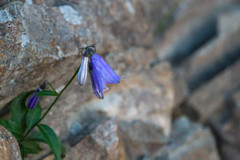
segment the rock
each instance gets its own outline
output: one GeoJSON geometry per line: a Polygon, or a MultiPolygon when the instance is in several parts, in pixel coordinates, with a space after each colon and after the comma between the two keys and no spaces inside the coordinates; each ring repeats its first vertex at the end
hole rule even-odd
{"type": "Polygon", "coordinates": [[[174,102],[174,106],[179,106],[187,100],[189,96],[189,91],[187,83],[185,77],[184,71],[181,69],[175,69],[173,70],[174,78],[173,77],[174,81],[174,83],[173,81],[174,87],[174,98],[175,96],[174,102]]]}
{"type": "Polygon", "coordinates": [[[240,155],[240,148],[239,150],[240,142],[240,136],[239,138],[240,126],[239,120],[240,116],[240,107],[238,102],[240,97],[240,93],[239,89],[228,95],[230,95],[226,101],[225,104],[218,112],[211,116],[210,120],[209,118],[209,123],[214,130],[216,135],[217,138],[218,136],[218,141],[221,154],[223,158],[224,159],[229,160],[227,159],[237,160],[240,155]]]}
{"type": "Polygon", "coordinates": [[[54,155],[50,155],[46,157],[42,160],[54,160],[54,155]]]}
{"type": "MultiPolygon", "coordinates": [[[[130,123],[135,120],[139,120],[144,121],[139,125],[139,131],[135,134],[140,135],[142,134],[148,137],[154,136],[158,138],[155,141],[160,144],[153,144],[157,149],[167,140],[163,138],[165,134],[169,134],[171,126],[171,114],[174,104],[174,85],[173,72],[170,65],[167,63],[162,63],[151,68],[151,60],[154,56],[154,52],[140,48],[132,48],[125,53],[118,53],[119,57],[113,52],[105,57],[109,64],[113,64],[112,67],[118,72],[122,72],[124,71],[126,79],[122,80],[120,84],[110,86],[110,90],[105,95],[104,100],[98,100],[93,94],[89,95],[92,91],[89,80],[87,85],[82,88],[75,81],[64,94],[60,101],[55,107],[60,109],[53,109],[43,122],[50,125],[62,139],[65,139],[70,146],[77,146],[83,139],[94,131],[96,127],[107,119],[114,117],[119,120],[126,121],[130,123]],[[144,133],[140,129],[141,124],[145,130],[151,130],[152,128],[154,134],[144,133]],[[117,66],[112,62],[118,62],[117,66]],[[145,77],[149,77],[148,81],[145,77]],[[147,60],[145,55],[149,58],[147,60]],[[56,119],[53,122],[52,119],[56,119]]],[[[155,138],[152,139],[148,138],[149,143],[147,144],[141,141],[133,144],[139,144],[139,150],[133,153],[128,153],[129,156],[137,157],[143,153],[142,148],[147,152],[152,149],[152,145],[155,138]]]]}
{"type": "Polygon", "coordinates": [[[21,155],[18,143],[14,136],[6,129],[4,127],[0,126],[0,159],[3,160],[21,160],[21,155]]]}
{"type": "Polygon", "coordinates": [[[63,77],[70,77],[74,70],[79,66],[81,58],[78,56],[80,51],[79,48],[93,43],[97,43],[97,49],[98,53],[107,53],[111,51],[120,51],[133,45],[142,46],[151,46],[153,41],[153,35],[150,29],[153,22],[149,24],[142,10],[144,6],[139,2],[123,1],[119,0],[113,2],[106,0],[102,2],[75,1],[67,4],[62,1],[54,2],[50,0],[36,1],[29,0],[24,2],[18,1],[9,2],[5,0],[0,9],[0,29],[1,27],[0,36],[0,95],[1,107],[12,98],[24,90],[34,89],[45,79],[55,82],[52,84],[58,88],[67,80],[63,77]],[[137,23],[139,25],[131,25],[137,23]]]}
{"type": "Polygon", "coordinates": [[[200,49],[184,63],[183,67],[185,71],[185,75],[191,91],[193,91],[199,87],[202,84],[210,79],[215,75],[225,68],[230,65],[238,59],[239,59],[239,55],[238,53],[240,50],[240,40],[239,36],[237,36],[240,32],[240,25],[236,31],[232,30],[232,32],[228,31],[229,34],[225,33],[223,36],[223,33],[219,32],[219,36],[215,37],[211,42],[204,46],[200,49]]]}
{"type": "Polygon", "coordinates": [[[239,89],[237,90],[234,92],[233,92],[232,96],[232,100],[237,109],[239,109],[240,107],[240,93],[239,89]]]}
{"type": "Polygon", "coordinates": [[[168,138],[164,135],[163,129],[158,126],[155,125],[150,123],[146,123],[142,121],[124,122],[123,121],[119,123],[119,126],[123,136],[126,152],[130,160],[131,159],[137,159],[142,156],[145,155],[151,155],[153,154],[164,145],[168,142],[168,138]]]}
{"type": "Polygon", "coordinates": [[[172,27],[169,28],[164,35],[160,44],[158,48],[158,59],[155,61],[169,60],[172,64],[176,65],[180,64],[198,48],[217,34],[217,16],[219,12],[225,10],[232,5],[232,1],[228,1],[220,0],[222,1],[214,0],[210,2],[208,1],[198,1],[192,2],[188,10],[177,19],[172,27]]]}
{"type": "MultiPolygon", "coordinates": [[[[238,142],[234,143],[230,136],[235,136],[237,123],[231,119],[222,125],[227,128],[219,129],[218,125],[226,105],[226,101],[240,84],[238,73],[239,67],[238,56],[238,37],[239,29],[238,10],[233,5],[233,0],[186,0],[179,2],[175,0],[171,1],[141,0],[94,1],[38,0],[4,0],[0,6],[0,109],[21,91],[35,89],[42,80],[49,80],[59,92],[80,64],[81,58],[79,48],[97,42],[97,53],[101,55],[119,75],[126,78],[119,84],[107,86],[111,89],[105,93],[104,100],[99,100],[93,93],[89,76],[86,85],[81,87],[75,79],[59,100],[43,122],[51,126],[59,137],[63,140],[67,150],[67,159],[94,159],[105,159],[109,160],[126,159],[160,159],[169,160],[194,159],[219,160],[215,145],[215,141],[209,129],[183,118],[176,120],[172,128],[173,109],[186,103],[193,110],[200,115],[201,122],[211,122],[212,128],[216,128],[220,137],[228,142],[221,145],[223,154],[227,157],[231,154],[238,155],[238,149],[234,148],[234,145],[238,146],[238,142]],[[216,65],[219,70],[209,77],[209,82],[200,87],[189,94],[189,85],[194,78],[202,74],[201,69],[210,70],[208,65],[216,65]],[[172,24],[160,40],[154,29],[159,25],[159,20],[171,9],[171,14],[166,21],[177,20],[166,25],[172,24]],[[204,59],[197,57],[202,53],[208,54],[204,59]],[[232,59],[228,64],[224,63],[227,58],[232,59]],[[226,27],[225,23],[235,24],[230,27],[226,27]]],[[[49,149],[41,155],[27,157],[31,159],[53,159],[49,149]]],[[[45,111],[53,99],[45,97],[41,104],[45,111]]],[[[218,134],[214,133],[217,138],[218,134]]]]}
{"type": "Polygon", "coordinates": [[[163,146],[168,140],[164,134],[162,128],[153,124],[142,122],[144,121],[138,121],[128,122],[112,120],[107,120],[101,124],[96,127],[92,132],[81,140],[82,141],[77,142],[75,146],[69,146],[67,155],[66,160],[76,159],[76,158],[92,160],[91,159],[97,160],[100,159],[112,160],[136,159],[141,156],[147,154],[151,154],[163,146]]]}
{"type": "MultiPolygon", "coordinates": [[[[163,63],[150,69],[141,73],[137,73],[132,72],[130,76],[126,75],[126,80],[123,80],[120,85],[116,89],[114,85],[110,90],[111,94],[106,94],[104,100],[98,101],[100,100],[93,99],[84,103],[80,106],[78,103],[74,104],[74,100],[70,99],[68,103],[72,105],[73,108],[67,108],[70,110],[63,112],[66,117],[56,118],[61,120],[63,125],[67,126],[70,130],[70,126],[76,121],[84,122],[84,115],[89,115],[88,113],[94,112],[99,113],[108,117],[114,117],[120,120],[129,121],[137,120],[141,120],[147,122],[153,123],[164,128],[164,133],[169,134],[171,126],[171,120],[170,116],[174,105],[174,96],[173,81],[173,77],[170,65],[167,63],[163,63]]],[[[59,122],[51,122],[58,128],[65,129],[63,128],[59,126],[59,122]]],[[[53,112],[62,112],[64,111],[57,110],[53,112]]],[[[55,113],[52,115],[59,115],[59,113],[55,113]]]]}
{"type": "MultiPolygon", "coordinates": [[[[114,117],[120,120],[125,120],[130,122],[133,120],[141,120],[147,122],[153,123],[164,128],[164,133],[169,134],[171,126],[171,113],[174,106],[174,84],[173,72],[170,65],[167,63],[162,63],[152,68],[150,67],[151,62],[154,58],[154,52],[141,48],[132,48],[124,52],[117,53],[112,51],[108,56],[104,57],[117,73],[125,73],[119,75],[127,78],[121,81],[121,84],[109,85],[110,90],[106,92],[104,100],[99,100],[92,92],[90,77],[88,77],[87,83],[84,87],[79,86],[76,80],[72,83],[62,96],[59,101],[43,122],[52,127],[62,139],[67,139],[69,136],[72,137],[80,132],[81,128],[88,130],[87,134],[106,118],[109,117],[114,117]],[[52,119],[56,119],[53,122],[52,119]]],[[[41,104],[46,107],[52,102],[48,99],[47,102],[41,104]]],[[[76,140],[71,141],[72,144],[76,140]]]]}
{"type": "Polygon", "coordinates": [[[193,93],[189,100],[189,105],[193,107],[200,115],[200,119],[201,121],[205,121],[210,118],[211,118],[213,114],[218,112],[218,110],[222,108],[224,106],[226,97],[229,93],[233,92],[235,88],[237,88],[240,84],[240,77],[238,73],[240,68],[240,61],[237,61],[230,67],[225,70],[220,74],[215,77],[215,78],[203,85],[203,86],[193,93]]]}
{"type": "Polygon", "coordinates": [[[153,156],[153,159],[158,160],[156,159],[173,160],[197,160],[195,159],[202,160],[220,160],[216,148],[215,140],[214,140],[213,136],[208,128],[205,128],[200,125],[199,124],[190,122],[187,118],[183,117],[181,117],[174,122],[173,127],[171,139],[170,138],[171,143],[170,143],[159,150],[158,153],[153,156]]]}
{"type": "Polygon", "coordinates": [[[233,32],[237,31],[240,27],[240,11],[238,7],[233,7],[232,9],[228,11],[223,14],[220,15],[218,19],[218,31],[220,35],[221,36],[228,35],[232,33],[233,32]],[[232,25],[229,25],[230,24],[232,25]]]}
{"type": "Polygon", "coordinates": [[[109,120],[98,126],[90,135],[86,136],[83,140],[76,144],[73,149],[68,149],[66,160],[84,159],[85,160],[102,160],[100,159],[109,160],[123,160],[127,159],[120,131],[118,125],[113,120],[109,120]]]}

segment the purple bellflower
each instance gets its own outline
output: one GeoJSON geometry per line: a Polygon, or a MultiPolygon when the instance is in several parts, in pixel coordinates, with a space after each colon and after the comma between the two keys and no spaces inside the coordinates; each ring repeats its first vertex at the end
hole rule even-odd
{"type": "Polygon", "coordinates": [[[44,90],[46,87],[46,82],[43,82],[31,96],[28,100],[27,105],[28,108],[31,109],[35,108],[40,98],[41,97],[36,96],[38,97],[35,96],[37,92],[38,93],[40,91],[44,90]]]}
{"type": "Polygon", "coordinates": [[[120,79],[124,79],[122,77],[118,76],[115,72],[108,64],[103,58],[96,54],[93,54],[90,58],[90,75],[92,83],[93,92],[98,98],[103,99],[104,97],[104,91],[107,91],[108,89],[106,86],[106,84],[120,83],[120,79]]]}
{"type": "Polygon", "coordinates": [[[28,100],[27,105],[28,108],[31,109],[35,108],[38,102],[40,97],[37,97],[35,96],[36,94],[37,93],[43,89],[40,89],[40,86],[31,96],[28,100]]]}
{"type": "Polygon", "coordinates": [[[79,85],[82,85],[80,86],[84,85],[87,79],[88,65],[88,57],[85,57],[85,55],[82,59],[81,65],[78,72],[78,81],[79,85]]]}

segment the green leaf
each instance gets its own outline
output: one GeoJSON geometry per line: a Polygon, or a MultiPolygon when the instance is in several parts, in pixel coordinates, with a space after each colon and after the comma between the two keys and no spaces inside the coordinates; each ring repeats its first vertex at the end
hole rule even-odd
{"type": "Polygon", "coordinates": [[[24,137],[23,133],[24,134],[22,131],[22,129],[19,125],[15,124],[17,123],[11,120],[0,120],[0,125],[1,125],[13,134],[16,138],[18,140],[22,139],[24,137]]]}
{"type": "Polygon", "coordinates": [[[38,125],[39,130],[43,136],[45,140],[48,144],[52,151],[54,155],[56,160],[61,160],[61,152],[65,149],[61,148],[64,146],[62,145],[60,140],[52,129],[48,126],[44,124],[39,124],[41,125],[38,125]]]}
{"type": "Polygon", "coordinates": [[[24,148],[22,144],[19,143],[20,151],[22,160],[26,159],[25,158],[24,148]]]}
{"type": "Polygon", "coordinates": [[[61,156],[63,159],[66,155],[66,151],[64,146],[61,142],[60,140],[61,146],[61,156]]]}
{"type": "Polygon", "coordinates": [[[20,147],[22,155],[23,154],[36,154],[40,152],[41,150],[42,152],[42,149],[39,144],[38,142],[27,139],[22,142],[20,142],[20,147]]]}
{"type": "Polygon", "coordinates": [[[47,143],[42,135],[39,131],[37,131],[35,132],[28,137],[28,139],[35,141],[47,143]]]}
{"type": "Polygon", "coordinates": [[[39,105],[41,104],[37,104],[37,106],[33,109],[29,109],[27,114],[26,116],[26,120],[27,128],[29,129],[34,125],[37,123],[41,116],[42,110],[41,106],[39,105]]]}
{"type": "Polygon", "coordinates": [[[48,82],[49,85],[53,91],[57,93],[57,92],[51,84],[52,83],[48,82]]]}
{"type": "Polygon", "coordinates": [[[34,96],[58,96],[58,93],[54,91],[48,90],[43,90],[39,92],[34,96]]]}
{"type": "Polygon", "coordinates": [[[27,97],[33,93],[35,91],[31,91],[29,92],[24,92],[20,94],[15,98],[14,99],[11,104],[10,110],[11,116],[11,120],[15,122],[19,127],[20,125],[21,131],[22,132],[24,132],[26,128],[26,124],[25,120],[26,116],[28,110],[26,106],[26,101],[27,97]]]}

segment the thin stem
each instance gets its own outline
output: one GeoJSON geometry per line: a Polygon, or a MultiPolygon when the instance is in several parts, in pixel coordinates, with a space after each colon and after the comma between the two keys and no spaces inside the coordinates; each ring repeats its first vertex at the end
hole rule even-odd
{"type": "Polygon", "coordinates": [[[61,91],[52,103],[47,110],[43,115],[37,122],[37,123],[30,128],[24,137],[25,139],[36,125],[37,126],[48,113],[52,108],[57,101],[64,91],[70,84],[73,80],[77,74],[79,69],[79,66],[78,69],[77,69],[72,77],[61,91]]]}
{"type": "Polygon", "coordinates": [[[51,84],[52,83],[48,82],[49,85],[54,92],[58,94],[57,92],[51,84]]]}

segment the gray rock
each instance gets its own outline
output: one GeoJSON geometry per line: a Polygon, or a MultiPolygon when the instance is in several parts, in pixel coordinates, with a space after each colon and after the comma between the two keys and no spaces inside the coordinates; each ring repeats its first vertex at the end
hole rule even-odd
{"type": "Polygon", "coordinates": [[[151,155],[155,153],[155,151],[159,149],[168,142],[168,137],[165,136],[162,128],[153,124],[141,121],[125,122],[121,121],[119,124],[120,131],[121,130],[124,141],[125,146],[129,159],[139,159],[139,158],[144,156],[144,159],[147,159],[147,155],[151,155]]]}
{"type": "MultiPolygon", "coordinates": [[[[61,121],[65,124],[67,123],[68,129],[76,121],[80,121],[84,115],[89,115],[88,113],[94,112],[101,113],[109,117],[114,117],[120,120],[130,121],[137,120],[141,120],[147,122],[154,123],[155,125],[163,127],[165,134],[169,134],[171,126],[171,121],[170,117],[174,104],[174,99],[173,78],[171,69],[168,63],[163,63],[146,72],[140,74],[136,74],[132,73],[127,79],[122,81],[123,83],[118,86],[118,89],[113,86],[110,90],[111,94],[106,94],[105,98],[101,101],[94,99],[81,105],[81,108],[77,102],[71,99],[67,102],[73,107],[63,114],[67,117],[61,117],[61,121]],[[148,80],[144,79],[149,76],[148,80]]],[[[62,130],[63,128],[59,126],[57,127],[57,122],[52,122],[52,124],[56,123],[56,127],[62,130]]],[[[52,115],[57,115],[60,113],[56,113],[52,115]]],[[[53,112],[59,112],[58,110],[53,112]]]]}
{"type": "Polygon", "coordinates": [[[36,88],[39,83],[45,79],[50,80],[54,80],[54,85],[58,87],[67,80],[57,77],[69,77],[79,65],[80,61],[80,56],[78,62],[76,58],[68,65],[63,59],[67,57],[67,62],[71,61],[69,57],[78,56],[80,51],[79,48],[93,43],[97,43],[98,49],[98,53],[113,51],[118,51],[133,45],[146,46],[150,46],[153,41],[153,36],[149,30],[151,23],[147,23],[146,16],[141,11],[142,5],[140,2],[122,1],[121,0],[113,2],[107,0],[103,2],[91,2],[85,1],[70,3],[55,2],[51,5],[46,5],[51,1],[28,1],[24,2],[16,1],[9,3],[7,0],[0,9],[1,18],[0,19],[0,73],[0,93],[1,107],[8,101],[22,91],[36,88]],[[131,25],[137,22],[140,25],[131,25]],[[58,68],[62,68],[59,73],[58,68]],[[145,39],[140,38],[145,36],[145,39]]]}
{"type": "Polygon", "coordinates": [[[214,0],[210,2],[208,1],[196,1],[191,4],[188,10],[185,11],[166,32],[163,37],[161,42],[158,48],[158,60],[160,61],[164,60],[168,60],[175,64],[180,64],[198,48],[203,44],[213,37],[217,34],[217,18],[219,13],[223,11],[232,6],[231,1],[220,0],[214,0]]]}
{"type": "Polygon", "coordinates": [[[119,128],[115,121],[111,120],[109,120],[98,126],[97,127],[91,134],[87,136],[73,147],[73,148],[69,149],[66,156],[66,160],[84,159],[89,160],[99,160],[103,159],[110,160],[125,160],[127,159],[124,146],[123,143],[121,134],[119,130],[119,128]]]}
{"type": "Polygon", "coordinates": [[[240,26],[240,19],[239,21],[240,17],[239,18],[240,14],[240,11],[238,7],[232,7],[234,8],[228,11],[223,14],[220,15],[218,19],[218,31],[220,36],[224,36],[229,34],[237,30],[240,26]]]}
{"type": "Polygon", "coordinates": [[[171,138],[170,143],[159,150],[153,158],[154,159],[162,160],[160,159],[169,160],[197,160],[195,159],[202,160],[220,160],[216,148],[215,140],[214,140],[213,136],[208,128],[205,128],[200,125],[199,124],[190,122],[187,118],[183,117],[182,117],[174,121],[172,134],[171,138]]]}
{"type": "Polygon", "coordinates": [[[239,58],[238,53],[240,49],[240,38],[237,36],[240,32],[240,27],[237,27],[239,28],[235,30],[237,31],[231,30],[232,32],[225,33],[224,36],[220,34],[224,34],[220,32],[219,31],[219,36],[218,36],[211,40],[211,41],[195,52],[193,56],[192,56],[186,61],[185,62],[183,66],[185,72],[184,72],[190,88],[193,91],[203,83],[210,79],[221,70],[229,66],[235,61],[239,58]]]}
{"type": "Polygon", "coordinates": [[[234,89],[238,87],[239,86],[240,78],[238,73],[240,68],[240,61],[238,61],[235,63],[230,67],[222,72],[222,73],[218,75],[213,79],[205,84],[200,88],[196,91],[192,95],[189,100],[189,104],[200,114],[200,119],[201,121],[205,121],[212,117],[213,113],[218,113],[218,110],[221,110],[225,103],[226,95],[229,94],[234,91],[234,89]]]}
{"type": "Polygon", "coordinates": [[[239,103],[240,93],[239,89],[230,94],[229,98],[225,100],[225,105],[209,119],[209,123],[214,130],[217,138],[218,138],[219,147],[221,154],[222,158],[228,160],[235,160],[239,159],[240,153],[240,148],[239,150],[240,142],[240,136],[239,138],[240,126],[239,120],[240,116],[240,110],[239,103]]]}
{"type": "Polygon", "coordinates": [[[97,159],[115,160],[136,159],[144,155],[150,155],[167,143],[167,139],[163,132],[162,128],[153,124],[142,122],[144,121],[138,121],[128,122],[112,120],[108,120],[97,126],[90,134],[85,137],[80,141],[73,146],[69,146],[67,154],[66,159],[90,159],[99,160],[97,159]]]}

